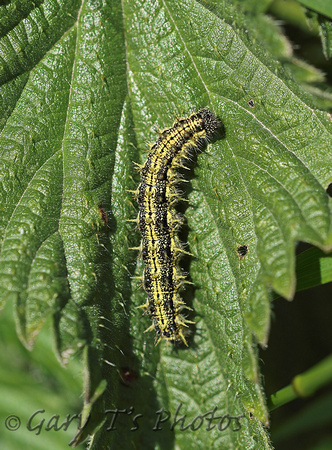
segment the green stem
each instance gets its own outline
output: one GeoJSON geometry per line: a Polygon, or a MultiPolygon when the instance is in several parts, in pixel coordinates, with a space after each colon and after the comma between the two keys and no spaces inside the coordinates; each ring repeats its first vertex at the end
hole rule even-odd
{"type": "Polygon", "coordinates": [[[290,385],[278,391],[270,396],[267,402],[268,409],[271,411],[297,398],[312,396],[318,389],[332,381],[332,355],[330,355],[315,366],[303,373],[295,377],[290,385]]]}

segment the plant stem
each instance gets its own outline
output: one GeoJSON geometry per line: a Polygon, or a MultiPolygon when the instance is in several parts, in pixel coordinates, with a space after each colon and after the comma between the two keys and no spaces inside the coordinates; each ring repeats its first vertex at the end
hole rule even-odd
{"type": "Polygon", "coordinates": [[[271,411],[297,398],[312,396],[317,390],[332,381],[332,355],[330,355],[313,367],[305,372],[295,377],[294,378],[291,384],[271,395],[267,402],[268,409],[271,411]]]}

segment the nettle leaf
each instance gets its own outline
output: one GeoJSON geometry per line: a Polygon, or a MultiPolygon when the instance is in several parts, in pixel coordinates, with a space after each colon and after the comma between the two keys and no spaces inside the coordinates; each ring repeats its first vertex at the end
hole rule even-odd
{"type": "MultiPolygon", "coordinates": [[[[331,58],[332,52],[332,8],[330,4],[326,3],[326,7],[327,6],[331,8],[330,15],[319,14],[316,10],[309,9],[305,9],[306,16],[308,19],[308,24],[313,30],[317,31],[321,39],[322,45],[322,50],[325,57],[327,59],[331,58]]],[[[326,9],[325,13],[329,12],[326,9]]]]}
{"type": "Polygon", "coordinates": [[[15,3],[0,7],[1,51],[0,78],[1,111],[0,160],[1,192],[0,224],[1,242],[0,267],[0,301],[14,300],[19,334],[28,347],[32,345],[47,316],[52,315],[58,355],[65,363],[70,354],[85,345],[86,387],[83,426],[73,443],[81,442],[105,421],[92,440],[91,448],[119,446],[171,447],[270,448],[269,439],[263,424],[269,423],[260,383],[256,346],[267,342],[270,311],[270,289],[291,300],[296,287],[294,245],[301,239],[325,250],[331,249],[330,212],[326,189],[331,180],[331,120],[327,113],[316,109],[311,100],[251,34],[254,23],[247,24],[239,9],[224,5],[209,9],[204,2],[189,0],[180,3],[173,1],[50,1],[15,3]],[[143,333],[151,322],[137,307],[146,302],[146,295],[132,275],[142,275],[142,262],[130,247],[139,245],[138,230],[127,220],[136,218],[137,208],[130,193],[139,181],[133,162],[142,163],[146,157],[147,141],[156,141],[156,129],[171,126],[175,114],[185,116],[207,105],[223,120],[225,136],[197,156],[197,165],[186,188],[189,202],[184,212],[187,220],[181,234],[194,256],[182,260],[193,284],[182,296],[193,309],[189,348],[176,348],[164,342],[155,347],[153,333],[143,333]]]}

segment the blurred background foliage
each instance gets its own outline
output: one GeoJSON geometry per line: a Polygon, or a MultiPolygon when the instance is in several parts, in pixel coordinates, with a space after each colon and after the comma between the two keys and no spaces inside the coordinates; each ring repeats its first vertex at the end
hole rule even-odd
{"type": "MultiPolygon", "coordinates": [[[[67,430],[54,428],[59,428],[76,414],[80,414],[81,408],[81,398],[83,387],[81,358],[73,357],[67,368],[62,367],[55,356],[53,335],[50,331],[50,323],[46,323],[42,330],[32,351],[26,349],[17,336],[12,305],[8,303],[0,315],[0,390],[1,394],[0,411],[1,420],[0,437],[0,448],[7,450],[16,450],[20,448],[42,449],[49,448],[56,450],[66,448],[76,431],[78,420],[74,418],[67,430]],[[5,419],[11,415],[18,416],[21,422],[19,429],[15,431],[8,430],[5,425],[5,419]],[[27,423],[35,412],[36,416],[31,421],[31,426],[34,430],[27,430],[27,423]],[[47,424],[51,429],[52,425],[56,426],[48,431],[47,424]]],[[[85,448],[84,444],[77,448],[85,448]]]]}
{"type": "MultiPolygon", "coordinates": [[[[280,298],[274,300],[268,348],[260,351],[263,380],[267,397],[290,383],[293,377],[313,366],[331,353],[332,345],[331,320],[332,315],[332,283],[327,284],[296,293],[292,303],[280,298]]],[[[271,412],[270,418],[271,424],[270,430],[272,441],[276,449],[332,449],[332,386],[327,386],[311,398],[296,400],[271,412]]],[[[319,22],[323,20],[316,12],[310,11],[298,2],[294,1],[277,0],[272,2],[266,12],[277,20],[292,45],[294,57],[314,67],[312,80],[308,89],[312,92],[320,92],[320,97],[324,106],[331,111],[331,101],[326,99],[331,97],[332,73],[331,53],[324,51],[325,43],[321,41],[319,22]]],[[[298,254],[311,247],[301,242],[296,250],[298,254]]],[[[327,192],[332,195],[331,184],[327,192]]],[[[327,7],[332,2],[325,2],[327,7]]],[[[331,40],[329,43],[331,52],[331,40]]]]}

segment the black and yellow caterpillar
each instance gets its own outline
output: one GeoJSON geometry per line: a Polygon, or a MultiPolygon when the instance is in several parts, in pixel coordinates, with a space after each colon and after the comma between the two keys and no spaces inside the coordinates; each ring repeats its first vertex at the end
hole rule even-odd
{"type": "Polygon", "coordinates": [[[181,256],[184,252],[182,245],[178,237],[178,231],[183,221],[182,217],[175,209],[175,205],[180,199],[180,195],[175,185],[181,181],[178,170],[184,167],[184,161],[189,158],[192,152],[201,148],[213,138],[222,125],[219,119],[208,109],[202,109],[196,113],[191,114],[190,117],[176,120],[171,128],[162,131],[156,143],[152,145],[147,160],[140,170],[141,176],[141,182],[135,194],[139,205],[138,226],[142,236],[141,251],[144,264],[143,286],[148,295],[148,300],[146,306],[150,313],[153,324],[148,330],[155,328],[159,342],[162,338],[175,343],[183,341],[187,346],[184,329],[189,321],[180,313],[186,306],[179,295],[179,291],[185,280],[178,263],[181,256]]]}

